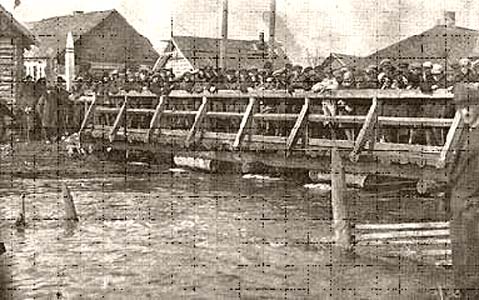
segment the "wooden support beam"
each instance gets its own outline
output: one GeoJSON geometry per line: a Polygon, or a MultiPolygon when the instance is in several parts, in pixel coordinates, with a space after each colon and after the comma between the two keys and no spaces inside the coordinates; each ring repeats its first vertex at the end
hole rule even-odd
{"type": "MultiPolygon", "coordinates": [[[[121,124],[121,121],[125,119],[124,118],[126,110],[128,99],[126,95],[125,98],[125,99],[123,104],[117,116],[113,126],[110,131],[109,134],[109,141],[112,142],[115,140],[116,136],[121,124]]],[[[126,123],[125,121],[125,125],[126,127],[126,123]]]]}
{"type": "Polygon", "coordinates": [[[334,238],[336,245],[341,249],[348,251],[352,249],[352,238],[351,225],[349,220],[346,199],[346,195],[347,189],[345,179],[345,172],[341,157],[337,148],[333,148],[331,155],[331,197],[333,217],[334,238]]]}
{"type": "Polygon", "coordinates": [[[205,95],[202,99],[202,103],[196,115],[194,123],[190,130],[186,139],[185,144],[188,148],[190,146],[194,139],[196,134],[199,130],[201,127],[207,111],[209,102],[207,97],[205,95]]]}
{"type": "Polygon", "coordinates": [[[308,120],[307,116],[309,111],[309,106],[310,102],[308,98],[305,98],[305,103],[304,103],[300,113],[292,130],[287,140],[286,145],[286,149],[287,151],[291,151],[292,149],[296,144],[299,137],[300,130],[304,127],[308,120]]]}
{"type": "Polygon", "coordinates": [[[353,162],[357,162],[359,159],[359,155],[362,149],[368,140],[371,140],[371,136],[373,136],[374,128],[377,123],[378,105],[377,98],[373,98],[372,103],[369,109],[367,116],[362,128],[360,131],[355,143],[353,150],[350,154],[350,160],[353,162]]]}
{"type": "Polygon", "coordinates": [[[459,141],[464,127],[464,122],[461,114],[458,110],[455,115],[453,122],[447,135],[446,141],[444,146],[440,154],[436,167],[440,169],[445,168],[447,162],[452,152],[456,147],[459,141]]]}
{"type": "Polygon", "coordinates": [[[255,108],[256,104],[256,99],[257,98],[251,97],[249,101],[249,103],[247,107],[240,125],[240,127],[233,144],[233,148],[235,149],[239,149],[243,140],[244,139],[247,128],[250,127],[252,121],[255,108]]]}
{"type": "Polygon", "coordinates": [[[166,95],[165,97],[164,95],[160,97],[159,102],[157,106],[154,114],[150,122],[150,124],[145,140],[146,143],[149,143],[152,135],[157,133],[157,130],[158,132],[160,128],[161,118],[162,114],[166,105],[166,95]]]}
{"type": "Polygon", "coordinates": [[[94,97],[92,102],[89,107],[85,115],[79,131],[80,136],[81,134],[84,130],[88,124],[93,115],[95,111],[96,103],[96,97],[94,97]]]}

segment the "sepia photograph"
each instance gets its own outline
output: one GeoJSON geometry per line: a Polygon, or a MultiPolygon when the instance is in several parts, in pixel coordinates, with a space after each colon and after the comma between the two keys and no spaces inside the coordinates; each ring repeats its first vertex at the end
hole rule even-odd
{"type": "Polygon", "coordinates": [[[432,300],[479,299],[479,2],[465,0],[153,0],[0,0],[0,300],[61,299],[205,299],[432,300]]]}

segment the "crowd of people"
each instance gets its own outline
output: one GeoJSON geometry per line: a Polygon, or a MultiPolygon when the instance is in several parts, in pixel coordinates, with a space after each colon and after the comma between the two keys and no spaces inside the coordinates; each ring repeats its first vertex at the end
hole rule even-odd
{"type": "MultiPolygon", "coordinates": [[[[190,93],[215,92],[219,90],[236,90],[245,93],[251,90],[285,90],[291,92],[301,90],[319,93],[329,90],[346,89],[416,89],[428,94],[437,89],[451,89],[457,82],[479,82],[478,68],[479,61],[473,62],[466,58],[446,67],[427,61],[420,63],[416,62],[409,64],[404,62],[396,63],[386,58],[375,65],[370,65],[363,69],[351,66],[335,70],[318,66],[304,68],[298,65],[287,64],[279,69],[274,69],[272,63],[266,62],[261,70],[256,68],[233,70],[222,70],[209,67],[202,68],[176,76],[171,69],[163,69],[156,71],[142,69],[135,73],[128,70],[121,72],[117,70],[97,76],[90,74],[81,74],[75,79],[71,92],[66,92],[65,81],[59,76],[55,82],[50,84],[43,78],[35,82],[27,76],[21,86],[21,95],[14,112],[22,126],[30,133],[34,128],[41,127],[42,138],[49,139],[53,136],[75,131],[81,124],[80,114],[75,111],[74,103],[81,95],[92,93],[105,98],[115,94],[133,92],[167,96],[172,90],[183,90],[190,93]]],[[[323,113],[328,114],[340,113],[353,114],[355,109],[343,101],[339,101],[331,107],[323,107],[323,113]]]]}
{"type": "Polygon", "coordinates": [[[204,91],[215,92],[219,90],[238,90],[245,93],[252,89],[257,90],[286,90],[292,92],[296,90],[319,92],[329,89],[418,89],[426,93],[443,88],[451,88],[456,82],[474,82],[479,81],[479,77],[476,69],[479,63],[465,58],[448,66],[447,73],[444,66],[427,61],[410,63],[402,62],[395,64],[390,59],[385,59],[376,65],[370,65],[363,69],[347,66],[337,70],[333,70],[319,66],[304,68],[298,65],[287,64],[282,68],[274,70],[271,63],[267,62],[261,70],[257,68],[233,70],[229,69],[223,70],[210,67],[202,68],[176,76],[171,69],[165,69],[153,72],[145,69],[135,73],[127,71],[123,73],[116,71],[104,74],[102,78],[95,78],[89,75],[79,76],[76,81],[78,90],[91,89],[100,94],[113,94],[123,91],[149,92],[159,95],[167,94],[172,90],[184,90],[191,93],[200,93],[204,91]]]}

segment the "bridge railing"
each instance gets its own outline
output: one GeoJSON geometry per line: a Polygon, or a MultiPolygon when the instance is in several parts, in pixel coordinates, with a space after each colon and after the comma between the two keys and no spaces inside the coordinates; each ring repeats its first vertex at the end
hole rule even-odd
{"type": "Polygon", "coordinates": [[[338,90],[320,94],[305,92],[292,94],[285,91],[253,91],[246,93],[235,91],[221,91],[214,93],[191,94],[183,91],[173,91],[167,96],[146,95],[133,93],[111,96],[102,101],[96,101],[88,108],[80,133],[89,132],[100,138],[106,138],[112,143],[119,140],[159,144],[166,143],[185,148],[202,147],[209,149],[232,151],[283,151],[288,155],[320,155],[333,146],[350,152],[351,162],[373,158],[385,163],[411,164],[434,166],[443,169],[453,156],[454,149],[462,130],[461,116],[454,113],[452,102],[453,94],[443,89],[427,95],[415,90],[338,90]]]}

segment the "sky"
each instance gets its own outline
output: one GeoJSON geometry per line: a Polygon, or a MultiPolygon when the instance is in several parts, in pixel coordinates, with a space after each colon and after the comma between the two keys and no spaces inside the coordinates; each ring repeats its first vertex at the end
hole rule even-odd
{"type": "MultiPolygon", "coordinates": [[[[456,11],[457,25],[479,30],[479,1],[469,0],[277,0],[277,38],[285,47],[288,54],[296,62],[306,63],[313,57],[326,56],[331,52],[336,52],[355,55],[366,55],[392,43],[411,35],[420,33],[435,25],[447,10],[456,11]]],[[[116,9],[142,34],[149,38],[155,47],[160,51],[164,45],[163,41],[170,37],[172,16],[174,21],[173,29],[174,35],[192,35],[214,37],[219,37],[221,30],[221,0],[22,0],[22,4],[13,11],[13,0],[0,0],[0,4],[12,12],[17,19],[22,22],[33,21],[58,15],[70,14],[76,10],[88,11],[116,9]]],[[[268,38],[268,18],[269,0],[229,0],[229,38],[256,39],[260,31],[264,31],[268,38]]]]}

